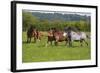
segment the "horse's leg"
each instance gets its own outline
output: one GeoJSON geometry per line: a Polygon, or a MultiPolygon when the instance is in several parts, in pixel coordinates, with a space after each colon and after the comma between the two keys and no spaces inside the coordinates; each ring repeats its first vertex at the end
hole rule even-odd
{"type": "Polygon", "coordinates": [[[47,47],[49,42],[50,42],[50,38],[48,36],[48,39],[46,43],[45,47],[47,47]]]}
{"type": "Polygon", "coordinates": [[[39,41],[41,41],[41,36],[38,37],[39,41]]]}
{"type": "Polygon", "coordinates": [[[84,41],[88,47],[88,44],[86,40],[84,38],[84,41]]]}
{"type": "Polygon", "coordinates": [[[41,38],[38,38],[38,41],[41,41],[41,38]]]}
{"type": "Polygon", "coordinates": [[[72,41],[71,42],[70,40],[69,45],[72,46],[72,41]]]}
{"type": "Polygon", "coordinates": [[[55,40],[55,46],[59,45],[58,44],[58,40],[55,40]]]}
{"type": "Polygon", "coordinates": [[[50,43],[52,46],[52,41],[50,43]]]}
{"type": "Polygon", "coordinates": [[[81,46],[84,46],[82,45],[83,43],[83,39],[81,39],[80,42],[81,46]]]}
{"type": "Polygon", "coordinates": [[[57,46],[57,41],[55,41],[55,46],[57,46]]]}
{"type": "Polygon", "coordinates": [[[66,41],[65,45],[69,44],[68,43],[68,39],[65,39],[65,43],[66,41]]]}
{"type": "Polygon", "coordinates": [[[70,40],[70,44],[72,48],[72,41],[73,41],[71,37],[70,40]]]}
{"type": "Polygon", "coordinates": [[[67,44],[67,40],[65,44],[66,46],[67,44]]]}
{"type": "Polygon", "coordinates": [[[45,46],[46,48],[48,45],[48,40],[45,46]]]}
{"type": "Polygon", "coordinates": [[[27,43],[29,43],[28,38],[27,39],[27,43]]]}
{"type": "Polygon", "coordinates": [[[36,37],[34,37],[34,43],[36,43],[36,37]]]}
{"type": "Polygon", "coordinates": [[[70,36],[68,38],[69,47],[73,46],[72,45],[72,40],[70,36]]]}
{"type": "Polygon", "coordinates": [[[72,41],[70,40],[68,40],[70,48],[72,45],[72,41]]]}
{"type": "Polygon", "coordinates": [[[29,43],[29,38],[27,36],[27,43],[29,43]]]}
{"type": "Polygon", "coordinates": [[[31,43],[31,36],[29,39],[29,43],[31,43]]]}

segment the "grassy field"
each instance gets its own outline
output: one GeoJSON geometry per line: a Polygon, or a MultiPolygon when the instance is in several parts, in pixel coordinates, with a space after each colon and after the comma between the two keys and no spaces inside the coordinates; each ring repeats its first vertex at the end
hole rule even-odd
{"type": "MultiPolygon", "coordinates": [[[[68,47],[68,45],[65,45],[65,42],[58,43],[60,44],[57,46],[56,47],[53,43],[52,47],[50,44],[48,47],[45,47],[47,41],[47,37],[42,37],[42,40],[41,41],[37,41],[37,43],[32,43],[34,42],[30,43],[26,43],[26,32],[23,32],[22,35],[22,41],[23,39],[22,48],[23,46],[22,51],[22,60],[24,63],[33,62],[38,62],[53,61],[57,61],[72,60],[82,60],[91,59],[91,55],[90,55],[91,53],[90,40],[87,40],[89,44],[88,47],[86,44],[82,44],[85,45],[81,47],[79,42],[75,42],[73,43],[73,47],[68,47]]],[[[33,42],[33,39],[32,40],[33,42]]]]}

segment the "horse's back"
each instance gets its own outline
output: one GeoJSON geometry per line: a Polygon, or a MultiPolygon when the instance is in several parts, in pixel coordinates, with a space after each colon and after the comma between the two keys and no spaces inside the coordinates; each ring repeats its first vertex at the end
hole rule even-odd
{"type": "Polygon", "coordinates": [[[86,39],[86,33],[84,32],[72,32],[72,40],[77,40],[86,39]]]}

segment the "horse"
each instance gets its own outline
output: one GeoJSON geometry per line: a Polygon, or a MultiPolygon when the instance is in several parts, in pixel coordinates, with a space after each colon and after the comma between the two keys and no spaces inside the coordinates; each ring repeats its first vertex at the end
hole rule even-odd
{"type": "Polygon", "coordinates": [[[67,38],[68,37],[64,36],[64,32],[56,29],[54,27],[53,29],[50,29],[49,33],[48,31],[48,38],[46,46],[47,46],[50,41],[51,45],[52,45],[53,40],[55,44],[57,46],[59,41],[60,42],[66,41],[67,44],[67,38]]]}
{"type": "Polygon", "coordinates": [[[33,36],[34,38],[34,43],[36,43],[37,39],[40,40],[41,40],[41,35],[40,31],[39,31],[34,27],[32,26],[28,29],[27,34],[27,43],[30,43],[33,36]]]}
{"type": "MultiPolygon", "coordinates": [[[[87,36],[85,32],[77,32],[71,31],[70,33],[71,35],[70,36],[72,37],[68,38],[69,47],[70,46],[72,46],[72,42],[80,42],[81,46],[83,46],[83,42],[85,42],[85,43],[88,47],[88,44],[86,40],[87,40],[88,36],[88,34],[87,36]]],[[[68,36],[68,33],[65,33],[66,36],[68,36]]]]}

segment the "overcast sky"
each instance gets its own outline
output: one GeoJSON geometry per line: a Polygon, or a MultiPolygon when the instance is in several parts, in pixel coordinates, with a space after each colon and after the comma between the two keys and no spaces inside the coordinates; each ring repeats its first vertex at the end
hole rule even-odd
{"type": "Polygon", "coordinates": [[[47,13],[54,13],[52,14],[56,13],[67,14],[74,14],[83,15],[90,16],[91,14],[90,13],[82,12],[75,12],[63,11],[49,11],[37,10],[23,10],[26,12],[34,12],[47,13]]]}

